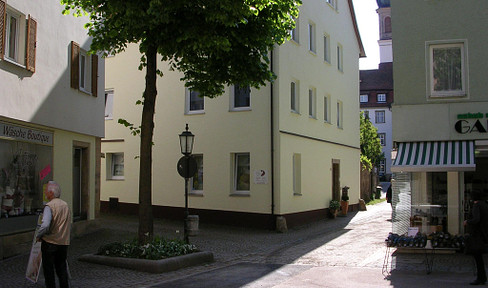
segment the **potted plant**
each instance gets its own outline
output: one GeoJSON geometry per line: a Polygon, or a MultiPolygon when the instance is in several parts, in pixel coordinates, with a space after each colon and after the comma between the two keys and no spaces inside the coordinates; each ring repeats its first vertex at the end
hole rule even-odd
{"type": "Polygon", "coordinates": [[[329,204],[329,211],[331,218],[335,218],[337,215],[338,209],[340,208],[340,204],[339,201],[335,200],[331,200],[329,204]]]}

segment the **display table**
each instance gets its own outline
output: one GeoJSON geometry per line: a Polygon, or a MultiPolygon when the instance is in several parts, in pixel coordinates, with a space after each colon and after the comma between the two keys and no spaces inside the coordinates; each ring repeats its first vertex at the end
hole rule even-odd
{"type": "Polygon", "coordinates": [[[454,254],[459,249],[455,248],[437,248],[431,247],[433,248],[401,247],[392,247],[388,246],[385,254],[383,266],[382,270],[382,274],[386,277],[390,275],[391,271],[391,259],[392,254],[396,251],[398,253],[424,254],[425,259],[426,271],[427,274],[429,274],[433,271],[434,258],[436,254],[454,254]],[[391,248],[395,248],[397,250],[392,251],[391,248]]]}

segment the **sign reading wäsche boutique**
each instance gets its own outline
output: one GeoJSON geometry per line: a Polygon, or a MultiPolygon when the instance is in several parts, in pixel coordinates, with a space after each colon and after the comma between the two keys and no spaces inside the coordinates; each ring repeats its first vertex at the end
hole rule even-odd
{"type": "Polygon", "coordinates": [[[9,124],[4,122],[0,122],[0,137],[4,137],[16,140],[45,145],[53,145],[53,133],[42,131],[14,125],[9,124]]]}

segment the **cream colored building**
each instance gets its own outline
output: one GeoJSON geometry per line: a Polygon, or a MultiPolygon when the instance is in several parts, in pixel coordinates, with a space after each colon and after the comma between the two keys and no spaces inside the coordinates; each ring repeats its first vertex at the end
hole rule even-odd
{"type": "MultiPolygon", "coordinates": [[[[359,105],[357,101],[359,90],[359,58],[364,52],[357,28],[351,1],[313,1],[304,1],[301,7],[296,29],[292,33],[294,39],[272,50],[272,69],[278,77],[275,82],[259,89],[242,89],[232,86],[227,88],[224,94],[215,99],[202,99],[186,89],[179,73],[168,70],[164,63],[159,66],[165,75],[158,79],[153,152],[153,201],[155,216],[182,218],[184,204],[184,179],[177,174],[176,164],[181,156],[178,137],[187,123],[195,138],[193,153],[198,163],[198,173],[191,180],[189,205],[192,214],[199,214],[201,222],[210,221],[240,225],[268,226],[274,224],[274,216],[284,216],[289,226],[325,217],[331,198],[339,199],[341,186],[349,186],[350,204],[357,208],[359,193],[359,105]]],[[[120,117],[138,126],[143,108],[134,104],[141,96],[144,89],[144,73],[138,70],[140,55],[136,45],[130,45],[124,53],[106,59],[106,136],[102,141],[102,190],[101,201],[102,211],[116,209],[130,213],[137,213],[139,162],[137,157],[140,139],[131,135],[128,129],[116,122],[120,117]]]]}
{"type": "Polygon", "coordinates": [[[58,181],[62,190],[61,198],[69,204],[75,224],[73,234],[95,217],[99,200],[100,139],[104,136],[104,62],[101,57],[86,55],[90,42],[84,24],[88,19],[62,15],[63,8],[57,0],[39,1],[17,0],[0,0],[0,204],[0,259],[20,253],[30,248],[38,218],[37,213],[43,210],[43,186],[50,180],[58,181]]]}

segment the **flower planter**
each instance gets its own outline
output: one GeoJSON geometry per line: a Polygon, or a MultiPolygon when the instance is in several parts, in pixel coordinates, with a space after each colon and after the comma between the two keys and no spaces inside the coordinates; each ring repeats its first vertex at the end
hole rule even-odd
{"type": "Polygon", "coordinates": [[[348,201],[345,201],[341,200],[341,213],[342,215],[346,215],[348,211],[348,201]]]}

